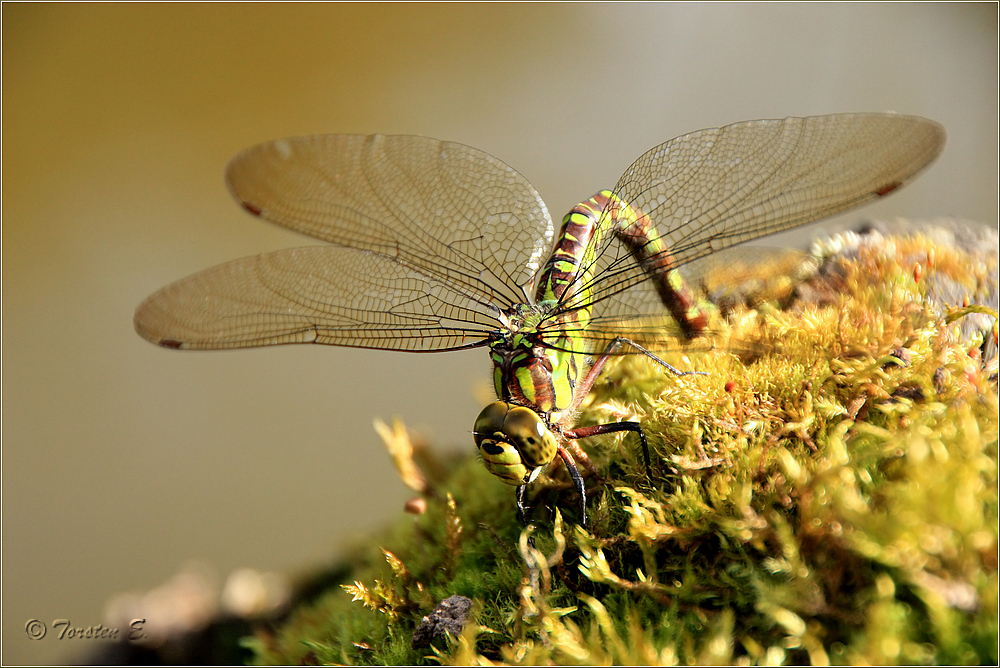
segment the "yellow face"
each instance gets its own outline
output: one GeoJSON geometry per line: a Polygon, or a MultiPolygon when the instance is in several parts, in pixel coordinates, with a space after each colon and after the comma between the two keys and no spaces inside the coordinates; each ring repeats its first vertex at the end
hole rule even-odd
{"type": "Polygon", "coordinates": [[[556,438],[537,414],[529,408],[498,401],[485,407],[475,422],[474,437],[477,446],[482,454],[484,464],[489,471],[511,485],[523,485],[536,475],[538,468],[553,460],[557,450],[556,438]]]}

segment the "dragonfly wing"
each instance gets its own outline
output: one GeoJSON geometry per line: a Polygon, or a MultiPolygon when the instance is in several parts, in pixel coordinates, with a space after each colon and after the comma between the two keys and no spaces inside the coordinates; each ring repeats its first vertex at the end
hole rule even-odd
{"type": "MultiPolygon", "coordinates": [[[[887,114],[847,114],[744,122],[720,128],[703,130],[669,140],[645,153],[625,172],[614,189],[617,197],[646,213],[663,240],[674,269],[727,248],[830,216],[892,192],[918,173],[939,155],[946,139],[942,126],[921,117],[887,114]]],[[[588,300],[594,305],[587,338],[605,340],[634,332],[661,330],[665,310],[649,276],[608,229],[593,238],[597,241],[590,251],[589,282],[576,292],[576,302],[562,305],[568,309],[588,300]]],[[[606,211],[598,224],[609,229],[612,223],[606,211]]]]}
{"type": "Polygon", "coordinates": [[[421,351],[450,350],[484,345],[489,332],[498,327],[493,308],[436,277],[421,274],[404,265],[379,255],[336,246],[317,246],[284,250],[235,260],[184,278],[151,295],[135,311],[134,328],[145,338],[164,347],[199,349],[241,348],[289,343],[314,343],[396,350],[421,351]]]}
{"type": "Polygon", "coordinates": [[[524,289],[553,246],[553,225],[543,200],[523,176],[493,156],[465,145],[416,136],[323,135],[294,138],[264,143],[241,152],[228,164],[226,178],[234,195],[250,211],[283,226],[331,243],[377,254],[503,306],[529,301],[524,289]]]}

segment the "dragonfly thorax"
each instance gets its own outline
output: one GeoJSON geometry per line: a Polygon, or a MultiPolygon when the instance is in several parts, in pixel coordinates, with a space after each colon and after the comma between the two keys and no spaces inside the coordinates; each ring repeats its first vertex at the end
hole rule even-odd
{"type": "Polygon", "coordinates": [[[506,338],[517,333],[535,331],[538,326],[556,310],[558,303],[554,300],[546,300],[533,303],[519,303],[499,312],[497,317],[502,327],[494,333],[494,337],[506,338]]]}
{"type": "Polygon", "coordinates": [[[494,364],[494,385],[498,399],[527,407],[542,415],[550,426],[559,422],[563,412],[572,404],[577,377],[586,365],[586,356],[580,353],[572,353],[562,348],[548,345],[534,325],[540,321],[538,310],[533,312],[518,324],[518,329],[498,330],[490,341],[491,358],[494,364]]]}

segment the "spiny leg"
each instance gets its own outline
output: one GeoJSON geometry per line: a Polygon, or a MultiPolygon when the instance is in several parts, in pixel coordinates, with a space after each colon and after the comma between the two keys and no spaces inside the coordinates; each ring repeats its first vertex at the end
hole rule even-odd
{"type": "MultiPolygon", "coordinates": [[[[572,456],[566,448],[560,445],[557,449],[557,452],[565,464],[570,474],[576,488],[581,497],[581,525],[586,527],[586,494],[583,479],[575,462],[572,456]]],[[[524,526],[528,526],[527,513],[524,502],[527,486],[527,482],[517,486],[515,495],[519,518],[524,526]]]]}
{"type": "Polygon", "coordinates": [[[575,388],[573,401],[566,414],[571,414],[575,412],[592,387],[597,378],[612,355],[620,349],[626,343],[640,353],[648,357],[664,368],[677,376],[696,375],[709,375],[705,372],[687,371],[680,371],[659,357],[632,340],[622,336],[618,336],[607,346],[603,352],[595,361],[584,378],[575,388]]]}
{"type": "MultiPolygon", "coordinates": [[[[611,356],[624,344],[629,345],[639,352],[647,356],[677,376],[694,375],[708,375],[703,372],[682,372],[630,339],[619,336],[612,341],[594,363],[581,383],[577,384],[571,406],[565,412],[566,417],[574,414],[611,356]]],[[[644,462],[648,479],[652,479],[650,460],[646,438],[639,424],[635,422],[622,422],[568,430],[562,432],[571,440],[571,447],[582,454],[582,461],[586,461],[590,470],[595,473],[593,466],[575,443],[575,439],[590,436],[621,431],[634,431],[639,434],[643,452],[644,462]]],[[[576,487],[581,496],[581,524],[586,527],[586,494],[582,477],[569,451],[564,446],[558,446],[557,452],[567,466],[576,487]]],[[[518,488],[518,507],[523,521],[527,522],[523,503],[524,485],[518,488]]]]}
{"type": "Polygon", "coordinates": [[[568,470],[581,497],[581,526],[586,527],[586,494],[583,479],[570,453],[563,446],[559,446],[557,452],[564,462],[568,470]]]}
{"type": "Polygon", "coordinates": [[[677,376],[696,375],[703,375],[707,376],[708,372],[686,371],[681,371],[668,363],[653,353],[632,340],[622,336],[618,336],[608,347],[604,354],[606,356],[613,352],[612,347],[616,342],[619,346],[624,343],[630,346],[640,353],[648,357],[677,376]]]}
{"type": "MultiPolygon", "coordinates": [[[[566,416],[574,414],[591,388],[611,356],[626,343],[637,351],[647,356],[677,376],[696,375],[708,375],[703,372],[688,371],[682,372],[627,337],[617,336],[596,360],[582,381],[576,386],[572,404],[566,412],[566,416]]],[[[647,441],[639,423],[626,421],[616,423],[564,430],[563,434],[570,439],[582,438],[600,434],[624,431],[634,431],[638,433],[642,447],[647,479],[652,480],[651,465],[647,441]]]]}
{"type": "Polygon", "coordinates": [[[579,428],[571,430],[567,430],[563,432],[566,437],[571,439],[584,438],[603,434],[627,431],[636,432],[639,437],[642,449],[646,473],[648,479],[652,480],[650,457],[646,438],[640,424],[636,422],[624,421],[622,422],[605,424],[579,428]]]}
{"type": "Polygon", "coordinates": [[[581,467],[586,468],[590,474],[597,478],[602,477],[599,471],[585,451],[579,445],[574,439],[576,437],[565,435],[570,439],[565,447],[573,457],[575,462],[581,467]]]}
{"type": "Polygon", "coordinates": [[[524,526],[528,526],[527,516],[524,504],[524,498],[527,484],[522,484],[517,486],[516,491],[516,503],[518,511],[518,515],[521,522],[524,526]]]}

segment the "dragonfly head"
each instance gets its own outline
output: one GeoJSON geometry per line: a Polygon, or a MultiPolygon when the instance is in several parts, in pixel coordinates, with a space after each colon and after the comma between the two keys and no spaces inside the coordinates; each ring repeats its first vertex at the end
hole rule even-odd
{"type": "Polygon", "coordinates": [[[530,409],[498,400],[484,408],[475,422],[474,439],[482,455],[484,464],[489,471],[510,485],[523,485],[536,477],[541,467],[554,459],[558,445],[555,437],[537,413],[530,409]]]}

